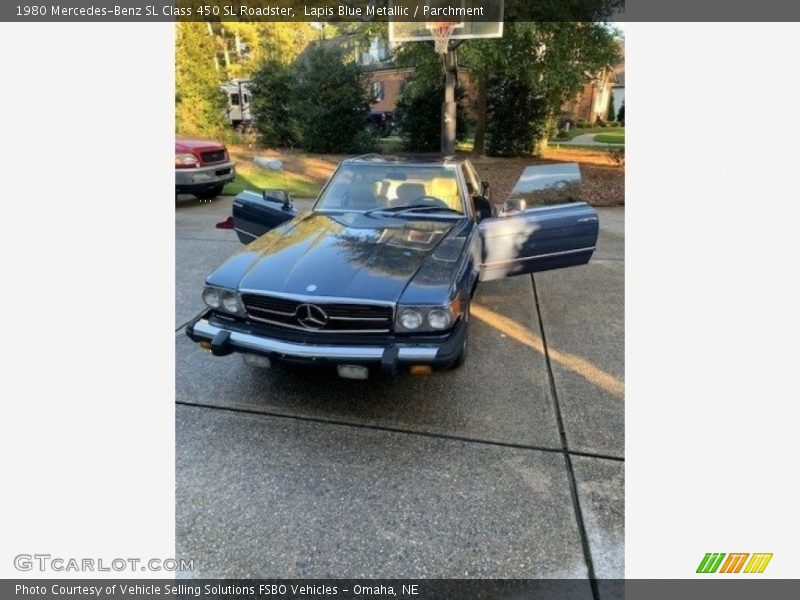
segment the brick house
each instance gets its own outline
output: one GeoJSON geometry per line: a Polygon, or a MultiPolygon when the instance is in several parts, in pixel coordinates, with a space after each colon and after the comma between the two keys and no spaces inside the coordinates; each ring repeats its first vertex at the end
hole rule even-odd
{"type": "Polygon", "coordinates": [[[404,83],[414,73],[412,68],[398,68],[391,65],[384,65],[379,68],[371,69],[365,69],[365,84],[371,101],[370,108],[375,111],[395,111],[397,99],[404,83]]]}
{"type": "Polygon", "coordinates": [[[370,99],[370,108],[375,111],[393,111],[396,106],[397,97],[404,82],[413,72],[413,68],[400,68],[394,64],[388,44],[382,37],[376,36],[371,39],[367,45],[359,35],[351,34],[315,41],[309,47],[320,46],[343,49],[347,55],[361,67],[364,74],[364,84],[370,99]]]}
{"type": "MultiPolygon", "coordinates": [[[[389,46],[385,39],[377,35],[367,44],[358,35],[344,35],[314,42],[312,44],[345,49],[346,53],[361,67],[364,74],[364,82],[370,101],[370,109],[374,111],[395,111],[399,94],[405,81],[413,76],[413,67],[399,67],[394,63],[389,46]]],[[[468,112],[474,113],[472,101],[474,86],[468,71],[462,68],[458,74],[459,84],[465,88],[467,99],[466,106],[468,112]]]]}
{"type": "MultiPolygon", "coordinates": [[[[373,37],[367,45],[359,35],[352,34],[317,41],[312,44],[343,48],[361,67],[364,72],[364,83],[370,99],[370,109],[376,111],[395,111],[397,99],[404,82],[413,75],[413,67],[398,67],[393,61],[389,44],[379,36],[373,37]]],[[[596,123],[598,120],[607,121],[609,103],[613,101],[616,114],[624,99],[624,43],[620,42],[620,48],[623,58],[613,69],[609,69],[597,74],[592,81],[586,84],[574,100],[565,103],[561,110],[561,121],[596,123]]],[[[466,91],[466,108],[468,113],[474,116],[475,84],[468,71],[462,68],[458,72],[459,83],[466,91]]]]}
{"type": "Polygon", "coordinates": [[[615,117],[624,101],[625,77],[624,52],[624,42],[620,42],[621,61],[613,67],[595,75],[591,82],[587,83],[574,99],[565,103],[561,109],[561,121],[584,122],[593,124],[599,121],[608,121],[609,104],[613,102],[615,117]]]}

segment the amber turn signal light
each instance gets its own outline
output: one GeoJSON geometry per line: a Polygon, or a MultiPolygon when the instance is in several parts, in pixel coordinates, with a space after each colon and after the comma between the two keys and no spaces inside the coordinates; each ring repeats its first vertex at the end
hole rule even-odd
{"type": "Polygon", "coordinates": [[[427,365],[412,365],[410,368],[410,373],[413,375],[430,375],[432,372],[431,366],[427,365]]]}

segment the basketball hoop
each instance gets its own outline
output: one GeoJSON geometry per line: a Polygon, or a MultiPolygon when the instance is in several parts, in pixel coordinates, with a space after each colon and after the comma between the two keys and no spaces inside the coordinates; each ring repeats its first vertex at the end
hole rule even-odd
{"type": "Polygon", "coordinates": [[[449,42],[456,29],[462,27],[463,23],[459,22],[449,21],[447,22],[434,22],[426,23],[425,28],[429,30],[434,41],[435,51],[440,54],[446,54],[449,49],[449,42]]]}
{"type": "Polygon", "coordinates": [[[411,42],[434,42],[435,51],[441,56],[444,79],[444,90],[441,117],[441,150],[444,155],[455,155],[455,147],[457,112],[456,100],[457,66],[455,51],[451,51],[451,41],[461,42],[465,40],[501,38],[503,34],[504,0],[389,0],[393,7],[406,7],[406,12],[400,11],[396,14],[415,14],[420,4],[424,3],[423,13],[428,18],[437,17],[451,20],[439,22],[388,20],[388,38],[390,44],[403,44],[411,42]]]}

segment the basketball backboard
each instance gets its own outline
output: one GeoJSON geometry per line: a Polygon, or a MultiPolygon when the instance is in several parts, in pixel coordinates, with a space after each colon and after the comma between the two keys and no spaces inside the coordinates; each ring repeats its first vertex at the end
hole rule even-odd
{"type": "Polygon", "coordinates": [[[450,40],[463,40],[483,38],[497,38],[503,36],[503,10],[504,0],[424,0],[421,4],[417,1],[393,0],[392,4],[397,7],[408,6],[410,15],[421,20],[414,21],[389,20],[389,43],[398,43],[418,41],[435,41],[435,32],[432,24],[439,22],[452,22],[454,26],[450,36],[450,40]]]}

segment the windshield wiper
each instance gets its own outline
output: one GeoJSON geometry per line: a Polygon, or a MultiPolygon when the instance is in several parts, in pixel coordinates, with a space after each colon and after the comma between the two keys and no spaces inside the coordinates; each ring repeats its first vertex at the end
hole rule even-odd
{"type": "Polygon", "coordinates": [[[365,211],[364,215],[369,216],[375,213],[382,212],[395,214],[399,214],[410,211],[445,211],[457,214],[462,214],[461,212],[451,208],[443,206],[433,206],[429,204],[417,204],[413,205],[407,205],[391,207],[378,207],[365,211]]]}

